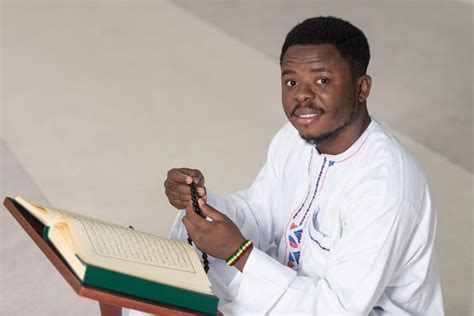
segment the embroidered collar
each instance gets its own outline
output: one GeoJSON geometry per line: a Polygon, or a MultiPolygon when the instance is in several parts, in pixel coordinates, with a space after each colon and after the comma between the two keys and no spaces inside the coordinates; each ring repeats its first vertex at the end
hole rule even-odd
{"type": "Polygon", "coordinates": [[[314,146],[312,148],[313,154],[320,155],[328,159],[330,166],[336,162],[341,162],[346,160],[350,158],[356,154],[361,148],[365,143],[370,133],[378,126],[378,122],[372,118],[371,121],[366,129],[358,139],[357,139],[355,143],[350,146],[347,150],[342,153],[336,155],[324,154],[320,154],[314,146]]]}

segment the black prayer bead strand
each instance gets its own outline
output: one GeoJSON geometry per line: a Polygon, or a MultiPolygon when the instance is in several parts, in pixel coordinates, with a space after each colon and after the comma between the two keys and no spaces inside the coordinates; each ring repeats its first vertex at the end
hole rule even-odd
{"type": "MultiPolygon", "coordinates": [[[[196,213],[202,217],[202,212],[199,206],[197,196],[197,190],[196,190],[194,182],[190,184],[191,190],[191,196],[195,213],[196,213]]],[[[208,273],[209,268],[209,264],[208,257],[206,253],[202,252],[203,263],[204,267],[205,273],[208,273]]],[[[188,234],[188,242],[191,246],[192,244],[192,239],[188,234]]]]}

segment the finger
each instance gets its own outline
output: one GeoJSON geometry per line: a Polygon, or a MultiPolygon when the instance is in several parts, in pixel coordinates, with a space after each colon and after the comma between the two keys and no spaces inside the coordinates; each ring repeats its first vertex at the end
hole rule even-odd
{"type": "Polygon", "coordinates": [[[189,193],[180,193],[176,191],[172,191],[171,189],[165,189],[165,194],[172,200],[178,201],[186,203],[190,201],[191,199],[191,194],[189,193]]]}
{"type": "Polygon", "coordinates": [[[177,183],[182,183],[191,184],[193,180],[193,179],[192,175],[186,173],[184,169],[186,168],[176,169],[177,168],[169,170],[167,178],[177,183]]]}
{"type": "MultiPolygon", "coordinates": [[[[177,182],[169,178],[167,178],[164,182],[163,184],[166,189],[184,194],[191,194],[191,188],[189,184],[186,184],[182,182],[177,182]]],[[[199,196],[204,197],[202,196],[206,196],[206,191],[205,187],[196,185],[196,190],[199,196]]]]}
{"type": "Polygon", "coordinates": [[[203,198],[204,198],[208,195],[207,194],[205,187],[197,187],[196,190],[199,196],[203,198]]]}
{"type": "Polygon", "coordinates": [[[201,209],[201,215],[197,213],[193,205],[192,201],[187,204],[186,209],[186,215],[191,222],[193,223],[197,230],[201,231],[206,229],[205,225],[209,223],[205,220],[205,216],[203,217],[204,214],[201,209]]]}
{"type": "MultiPolygon", "coordinates": [[[[186,194],[191,195],[191,186],[187,184],[177,184],[176,186],[172,186],[172,190],[178,193],[182,194],[186,194]]],[[[198,193],[199,191],[199,186],[197,189],[198,193]]]]}
{"type": "MultiPolygon", "coordinates": [[[[197,186],[204,186],[204,177],[201,172],[200,170],[196,169],[184,168],[179,169],[184,173],[191,177],[192,177],[192,179],[196,185],[197,186]]],[[[189,184],[192,182],[186,182],[189,184]]]]}
{"type": "Polygon", "coordinates": [[[192,205],[192,201],[188,201],[185,208],[186,212],[186,216],[192,216],[195,212],[192,205]]]}
{"type": "Polygon", "coordinates": [[[224,221],[226,218],[226,216],[220,212],[215,209],[211,206],[205,203],[206,202],[202,199],[200,199],[199,198],[198,203],[202,212],[205,217],[209,217],[217,221],[224,221]]]}
{"type": "Polygon", "coordinates": [[[197,230],[194,224],[189,220],[188,216],[184,216],[182,219],[182,222],[186,228],[187,231],[189,236],[194,240],[194,236],[196,235],[197,230]]]}
{"type": "Polygon", "coordinates": [[[190,196],[181,196],[175,193],[165,191],[167,198],[168,196],[169,203],[178,209],[185,209],[187,205],[191,200],[190,196]]]}

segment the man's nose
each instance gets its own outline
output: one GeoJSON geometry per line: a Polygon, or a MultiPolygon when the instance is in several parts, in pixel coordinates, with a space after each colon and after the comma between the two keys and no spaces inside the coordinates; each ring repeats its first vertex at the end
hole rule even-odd
{"type": "Polygon", "coordinates": [[[295,96],[295,100],[298,102],[303,102],[307,101],[312,100],[315,98],[315,94],[311,88],[308,84],[300,84],[299,88],[296,93],[295,96]]]}

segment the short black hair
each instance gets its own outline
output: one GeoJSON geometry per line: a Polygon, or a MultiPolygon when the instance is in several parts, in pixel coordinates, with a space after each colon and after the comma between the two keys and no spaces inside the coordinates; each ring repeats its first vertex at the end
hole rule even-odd
{"type": "Polygon", "coordinates": [[[334,45],[344,59],[348,62],[351,67],[353,76],[360,76],[366,74],[370,58],[370,54],[369,45],[366,37],[362,31],[350,23],[340,18],[328,16],[324,17],[320,16],[307,19],[295,26],[287,35],[282,48],[280,58],[280,66],[282,63],[283,57],[289,47],[296,45],[307,45],[330,44],[334,45]]]}

